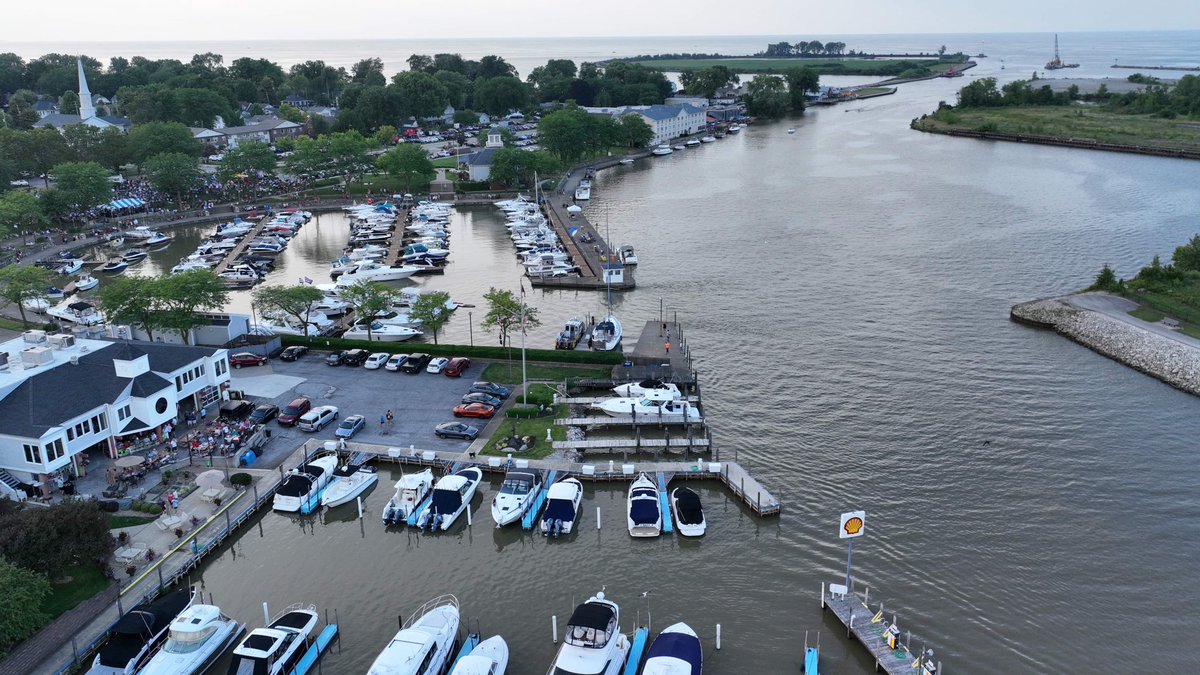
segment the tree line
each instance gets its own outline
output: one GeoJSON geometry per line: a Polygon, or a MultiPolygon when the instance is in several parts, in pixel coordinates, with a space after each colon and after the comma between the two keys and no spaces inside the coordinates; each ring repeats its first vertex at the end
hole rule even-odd
{"type": "Polygon", "coordinates": [[[834,41],[824,43],[819,40],[806,41],[802,40],[795,43],[791,43],[784,41],[768,44],[765,51],[758,54],[758,56],[779,57],[816,55],[843,55],[846,50],[846,43],[834,41]]]}
{"type": "Polygon", "coordinates": [[[1055,93],[1048,84],[1037,85],[1038,79],[1018,80],[998,87],[996,78],[981,78],[960,89],[956,105],[961,108],[980,108],[1041,105],[1068,105],[1081,100],[1101,105],[1103,109],[1119,113],[1152,115],[1164,118],[1184,117],[1194,119],[1200,117],[1200,77],[1186,74],[1173,85],[1139,74],[1129,76],[1129,81],[1144,85],[1143,90],[1112,94],[1104,83],[1093,94],[1082,94],[1076,85],[1055,93]]]}

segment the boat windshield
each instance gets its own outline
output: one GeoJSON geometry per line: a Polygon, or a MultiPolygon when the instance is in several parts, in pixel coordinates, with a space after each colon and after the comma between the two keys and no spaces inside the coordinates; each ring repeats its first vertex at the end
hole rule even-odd
{"type": "MultiPolygon", "coordinates": [[[[559,666],[554,669],[553,675],[586,675],[586,674],[559,666]]],[[[611,661],[605,663],[604,667],[596,672],[603,673],[607,673],[611,664],[611,661]]]]}
{"type": "Polygon", "coordinates": [[[167,641],[163,648],[164,652],[175,654],[186,654],[194,652],[201,648],[204,644],[217,630],[217,626],[210,626],[198,631],[171,631],[167,641]]]}
{"type": "Polygon", "coordinates": [[[531,480],[526,476],[512,478],[506,478],[502,485],[501,494],[511,494],[521,496],[528,494],[531,490],[532,484],[531,480]]]}
{"type": "Polygon", "coordinates": [[[658,402],[650,399],[644,399],[638,403],[644,407],[654,407],[658,405],[658,402]]]}

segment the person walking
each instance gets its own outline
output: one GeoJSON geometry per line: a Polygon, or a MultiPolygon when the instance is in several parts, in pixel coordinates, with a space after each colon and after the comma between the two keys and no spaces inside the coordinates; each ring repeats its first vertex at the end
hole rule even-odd
{"type": "Polygon", "coordinates": [[[665,341],[664,344],[665,351],[668,355],[670,351],[670,341],[665,341]]]}

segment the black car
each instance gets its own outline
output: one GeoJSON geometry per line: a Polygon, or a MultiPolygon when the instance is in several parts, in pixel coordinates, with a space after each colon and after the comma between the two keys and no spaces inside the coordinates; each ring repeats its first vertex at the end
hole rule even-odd
{"type": "Polygon", "coordinates": [[[478,381],[473,383],[469,391],[471,393],[483,393],[501,399],[505,399],[511,394],[511,389],[491,382],[482,381],[478,381]]]}
{"type": "Polygon", "coordinates": [[[470,425],[459,422],[447,422],[435,426],[435,435],[440,438],[459,438],[467,440],[474,440],[477,436],[479,432],[477,428],[470,425]]]}
{"type": "Polygon", "coordinates": [[[412,353],[408,358],[399,368],[400,372],[413,374],[422,372],[432,359],[431,355],[423,353],[412,353]]]}
{"type": "Polygon", "coordinates": [[[501,399],[495,397],[484,393],[475,392],[473,393],[469,393],[461,399],[462,404],[475,403],[483,403],[497,408],[501,406],[502,402],[501,399]]]}
{"type": "Polygon", "coordinates": [[[343,353],[342,360],[342,365],[353,366],[361,366],[371,354],[368,350],[362,349],[352,349],[343,353]]]}
{"type": "Polygon", "coordinates": [[[332,366],[338,366],[343,365],[346,353],[343,351],[335,351],[326,356],[326,364],[332,366]]]}
{"type": "Polygon", "coordinates": [[[309,350],[307,346],[290,346],[283,350],[279,357],[282,361],[295,361],[305,355],[309,350]]]}
{"type": "Polygon", "coordinates": [[[259,424],[264,424],[275,418],[279,412],[279,406],[272,404],[261,404],[252,411],[248,419],[252,422],[259,424]]]}

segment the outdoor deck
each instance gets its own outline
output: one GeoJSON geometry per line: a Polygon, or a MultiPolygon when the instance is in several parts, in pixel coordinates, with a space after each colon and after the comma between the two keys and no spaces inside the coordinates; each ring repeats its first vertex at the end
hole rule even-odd
{"type": "MultiPolygon", "coordinates": [[[[876,668],[892,675],[910,675],[920,672],[914,668],[914,663],[922,654],[911,651],[911,631],[906,631],[903,637],[897,632],[896,649],[889,647],[886,638],[889,626],[898,623],[894,612],[888,620],[884,613],[884,604],[880,602],[878,608],[873,610],[869,605],[869,590],[862,596],[855,592],[834,593],[831,588],[841,591],[846,587],[833,585],[827,586],[823,582],[821,592],[821,607],[830,610],[847,629],[847,635],[858,640],[875,660],[876,668]]],[[[939,661],[936,672],[940,675],[944,672],[939,661]]]]}

